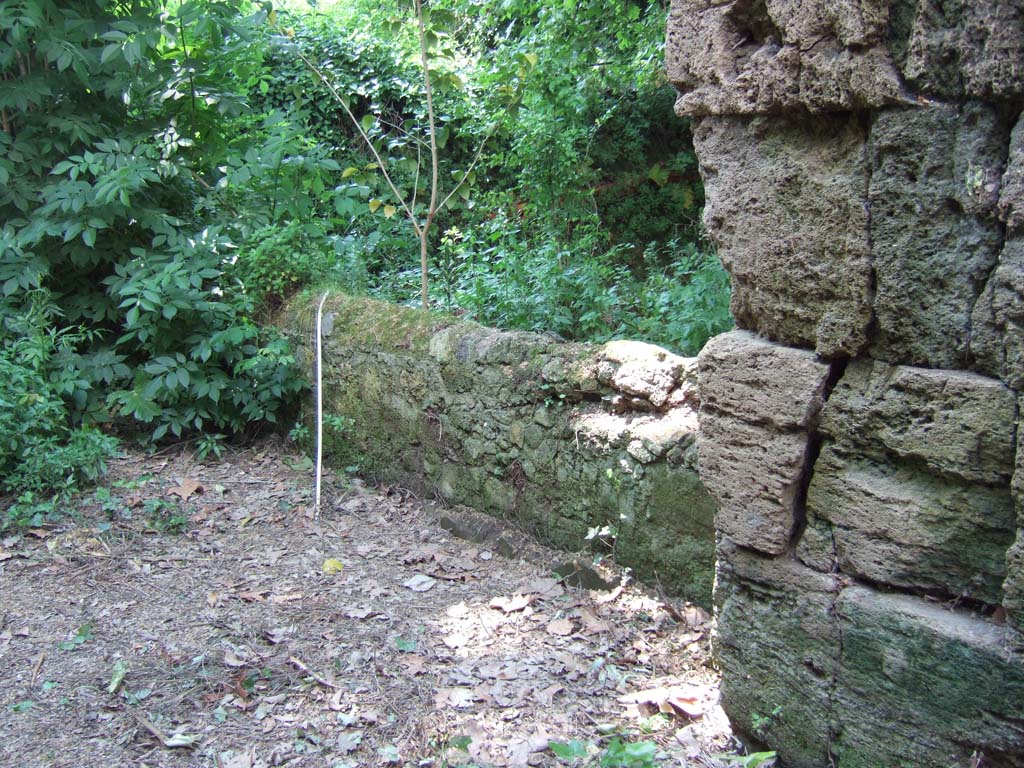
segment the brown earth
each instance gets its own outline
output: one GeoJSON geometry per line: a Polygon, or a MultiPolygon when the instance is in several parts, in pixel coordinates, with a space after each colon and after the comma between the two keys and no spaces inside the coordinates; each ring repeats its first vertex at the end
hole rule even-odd
{"type": "MultiPolygon", "coordinates": [[[[623,765],[725,766],[732,743],[717,700],[718,676],[709,663],[709,623],[702,610],[656,597],[629,581],[609,591],[584,591],[553,575],[553,566],[568,559],[505,527],[496,543],[464,541],[444,528],[492,528],[466,510],[445,510],[394,487],[368,488],[357,480],[335,480],[325,487],[322,514],[313,517],[309,462],[272,443],[225,455],[224,461],[200,463],[184,448],[152,456],[130,453],[115,460],[103,485],[74,499],[64,520],[45,528],[0,534],[0,767],[113,768],[117,766],[251,768],[268,766],[623,765]],[[566,759],[555,755],[574,739],[578,757],[566,759]],[[517,558],[501,557],[511,543],[517,558]]],[[[604,576],[623,577],[602,564],[604,576]]]]}

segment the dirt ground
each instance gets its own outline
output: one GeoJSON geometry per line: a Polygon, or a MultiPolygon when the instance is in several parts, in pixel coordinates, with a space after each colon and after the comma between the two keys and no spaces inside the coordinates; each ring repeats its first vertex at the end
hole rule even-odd
{"type": "Polygon", "coordinates": [[[449,534],[476,516],[422,502],[405,490],[336,480],[325,486],[321,514],[313,518],[310,463],[271,442],[200,464],[183,448],[151,456],[130,453],[113,461],[106,481],[78,497],[68,518],[50,527],[0,535],[0,765],[6,768],[208,767],[321,766],[727,765],[733,744],[717,701],[717,675],[709,664],[709,617],[697,608],[668,601],[628,582],[600,592],[574,588],[575,576],[561,579],[551,571],[569,556],[544,549],[507,527],[494,541],[468,541],[449,534]]]}

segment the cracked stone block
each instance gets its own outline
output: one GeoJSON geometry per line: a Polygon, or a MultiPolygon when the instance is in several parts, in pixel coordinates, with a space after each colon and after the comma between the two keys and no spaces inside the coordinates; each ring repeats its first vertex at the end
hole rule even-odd
{"type": "Polygon", "coordinates": [[[843,111],[898,102],[902,97],[898,74],[885,44],[889,11],[887,0],[786,0],[714,2],[703,0],[674,0],[670,13],[666,51],[666,70],[681,94],[676,111],[687,116],[772,113],[801,107],[813,112],[843,111]]]}
{"type": "Polygon", "coordinates": [[[917,768],[943,768],[972,765],[972,755],[977,754],[986,768],[1009,768],[1024,765],[1024,656],[1012,647],[1009,630],[980,617],[909,596],[882,593],[858,586],[842,590],[835,606],[841,629],[839,644],[842,650],[832,707],[835,722],[834,765],[843,768],[913,765],[917,768]]]}
{"type": "Polygon", "coordinates": [[[928,473],[899,458],[887,461],[840,454],[833,445],[825,445],[816,463],[807,496],[808,531],[813,531],[811,538],[800,543],[800,559],[818,567],[828,565],[829,546],[821,528],[830,527],[838,566],[843,573],[914,592],[968,598],[996,605],[1002,602],[1002,587],[1006,574],[1005,554],[1015,537],[1015,518],[1009,488],[980,485],[928,473]]]}
{"type": "Polygon", "coordinates": [[[1014,471],[1016,400],[1014,392],[998,381],[968,372],[929,369],[907,366],[894,366],[874,360],[860,359],[851,362],[836,386],[822,414],[822,430],[832,437],[843,452],[899,459],[904,465],[917,465],[931,473],[991,485],[1006,485],[1014,471]]]}
{"type": "Polygon", "coordinates": [[[717,629],[714,650],[722,674],[721,703],[738,734],[772,746],[786,766],[815,768],[828,765],[830,682],[835,675],[841,644],[832,608],[840,583],[835,576],[816,573],[787,558],[764,557],[744,549],[725,537],[719,544],[715,594],[717,629]]]}
{"type": "Polygon", "coordinates": [[[779,342],[813,349],[825,357],[855,354],[865,346],[871,318],[872,272],[869,241],[869,214],[864,194],[869,182],[864,150],[865,128],[854,115],[789,118],[705,118],[695,125],[694,138],[706,192],[705,224],[732,279],[731,309],[738,326],[779,342]]]}
{"type": "Polygon", "coordinates": [[[1009,141],[1009,125],[995,108],[975,102],[958,107],[937,106],[911,109],[886,109],[878,114],[870,130],[868,148],[871,170],[868,192],[871,214],[871,238],[877,286],[874,304],[879,334],[870,354],[887,361],[942,368],[968,368],[972,312],[988,278],[997,263],[1003,236],[995,213],[1009,141]]]}
{"type": "Polygon", "coordinates": [[[918,0],[914,2],[904,0],[895,4],[893,36],[898,39],[894,47],[900,67],[909,87],[926,95],[953,101],[966,97],[1002,100],[1011,100],[1024,94],[1024,6],[1017,0],[918,0]]]}
{"type": "Polygon", "coordinates": [[[788,549],[798,518],[796,506],[807,461],[808,437],[806,433],[780,433],[729,416],[709,414],[701,416],[701,427],[697,443],[701,479],[718,504],[715,526],[718,531],[733,538],[740,544],[765,553],[780,554],[788,549]]]}
{"type": "Polygon", "coordinates": [[[1003,176],[998,206],[1000,218],[1005,222],[1009,236],[1000,255],[998,264],[988,281],[974,309],[972,320],[971,350],[979,370],[998,377],[1017,390],[1024,389],[1024,119],[1019,119],[1012,135],[1008,166],[1003,176]]]}
{"type": "Polygon", "coordinates": [[[702,405],[697,445],[701,479],[719,504],[715,527],[743,546],[776,555],[787,549],[800,515],[797,508],[810,446],[809,433],[821,408],[829,370],[813,353],[773,344],[745,331],[720,335],[707,344],[698,359],[702,405]]]}

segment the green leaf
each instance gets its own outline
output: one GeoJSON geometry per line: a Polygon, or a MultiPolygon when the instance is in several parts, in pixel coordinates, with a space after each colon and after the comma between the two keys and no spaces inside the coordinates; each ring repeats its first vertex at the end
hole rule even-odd
{"type": "Polygon", "coordinates": [[[110,682],[107,690],[109,694],[114,694],[122,684],[125,678],[127,670],[127,666],[123,659],[119,659],[114,664],[110,682]]]}
{"type": "Polygon", "coordinates": [[[573,740],[566,743],[560,742],[549,742],[549,748],[555,756],[563,760],[570,761],[587,756],[587,744],[577,740],[573,740]]]}
{"type": "Polygon", "coordinates": [[[366,114],[361,118],[360,123],[361,126],[365,132],[369,133],[375,124],[376,122],[376,117],[371,114],[366,114]]]}

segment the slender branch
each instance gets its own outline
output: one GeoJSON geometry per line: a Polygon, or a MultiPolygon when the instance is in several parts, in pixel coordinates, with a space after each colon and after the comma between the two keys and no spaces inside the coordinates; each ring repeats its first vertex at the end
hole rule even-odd
{"type": "Polygon", "coordinates": [[[418,185],[419,181],[422,157],[421,156],[421,146],[422,142],[417,143],[417,153],[416,170],[414,178],[412,202],[412,207],[415,211],[416,202],[418,194],[418,185]]]}
{"type": "Polygon", "coordinates": [[[301,51],[297,50],[297,55],[328,89],[332,96],[341,106],[358,132],[375,159],[389,187],[409,219],[417,236],[421,236],[422,228],[402,194],[398,190],[391,177],[383,160],[359,122],[353,114],[346,101],[319,68],[310,61],[301,51]]]}
{"type": "Polygon", "coordinates": [[[470,165],[460,180],[450,192],[443,199],[438,206],[438,211],[443,210],[448,202],[458,191],[466,181],[473,170],[482,158],[482,155],[487,143],[494,134],[498,127],[498,123],[494,123],[491,128],[481,141],[481,142],[470,165]]]}
{"type": "Polygon", "coordinates": [[[433,219],[437,212],[439,165],[436,124],[435,120],[426,41],[426,37],[421,0],[415,0],[415,7],[419,36],[421,57],[428,114],[428,121],[431,155],[431,168],[432,172],[430,201],[426,218],[421,233],[421,297],[424,310],[429,310],[428,287],[427,239],[433,219]]]}

